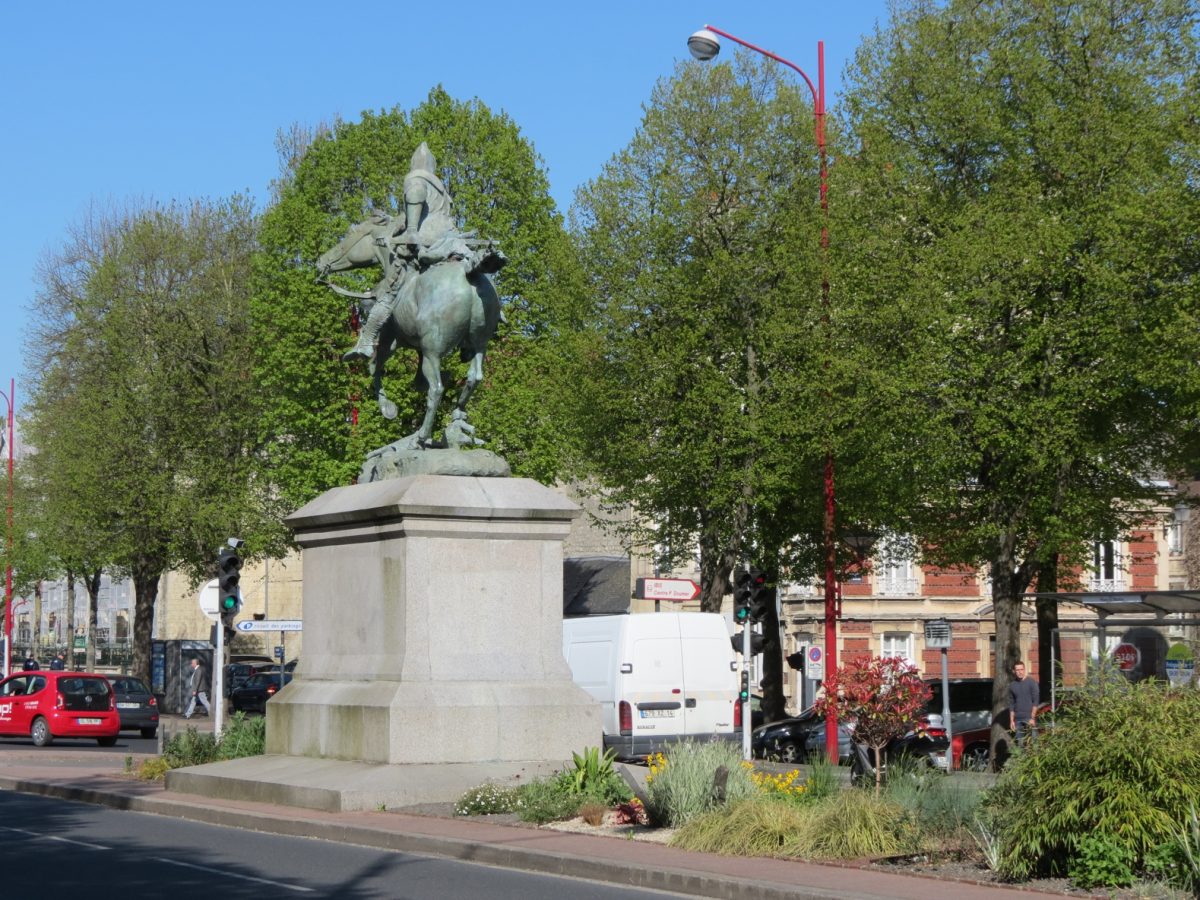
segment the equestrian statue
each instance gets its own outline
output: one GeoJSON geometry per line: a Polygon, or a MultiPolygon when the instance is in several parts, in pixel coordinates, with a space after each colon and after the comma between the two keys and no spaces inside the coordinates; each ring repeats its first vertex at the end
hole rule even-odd
{"type": "Polygon", "coordinates": [[[485,350],[501,319],[501,305],[491,277],[508,262],[495,243],[458,230],[453,219],[451,197],[436,171],[436,161],[425,142],[413,154],[410,170],[403,182],[404,211],[401,217],[379,212],[352,226],[338,244],[317,259],[318,279],[337,293],[359,301],[366,316],[356,344],[342,356],[344,361],[367,359],[374,393],[383,417],[395,419],[398,407],[383,392],[382,375],[387,361],[398,346],[412,348],[420,354],[420,364],[414,385],[426,393],[426,411],[420,427],[412,434],[369,453],[360,480],[378,480],[382,458],[440,448],[462,448],[480,445],[466,414],[466,404],[482,379],[485,350]],[[433,439],[444,391],[441,366],[444,357],[456,349],[469,367],[442,440],[433,439]],[[370,292],[352,291],[328,281],[330,273],[378,265],[383,275],[370,292]]]}

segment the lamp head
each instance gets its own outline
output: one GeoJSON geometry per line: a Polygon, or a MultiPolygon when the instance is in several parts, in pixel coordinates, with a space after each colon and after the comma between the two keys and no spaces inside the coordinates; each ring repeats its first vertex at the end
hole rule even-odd
{"type": "Polygon", "coordinates": [[[720,43],[717,35],[706,29],[702,29],[692,34],[687,41],[689,51],[694,58],[701,61],[709,61],[716,57],[720,50],[720,43]]]}

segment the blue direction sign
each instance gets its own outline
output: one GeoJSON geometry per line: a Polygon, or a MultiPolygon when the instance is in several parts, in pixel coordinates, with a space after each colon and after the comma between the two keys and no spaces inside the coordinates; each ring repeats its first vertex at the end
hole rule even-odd
{"type": "Polygon", "coordinates": [[[235,626],[238,631],[245,632],[266,632],[271,631],[294,632],[302,631],[302,620],[243,620],[237,622],[235,626]]]}

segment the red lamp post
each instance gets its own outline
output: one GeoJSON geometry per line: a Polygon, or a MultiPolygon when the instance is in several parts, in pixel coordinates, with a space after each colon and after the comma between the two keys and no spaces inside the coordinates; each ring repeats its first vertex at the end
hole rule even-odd
{"type": "MultiPolygon", "coordinates": [[[[790,68],[800,75],[813,97],[815,137],[819,162],[819,196],[823,219],[820,240],[823,258],[826,262],[829,247],[827,157],[825,129],[824,41],[817,42],[817,85],[797,64],[706,23],[704,29],[693,34],[688,41],[689,50],[695,58],[706,61],[714,58],[719,52],[720,46],[717,34],[790,68]]],[[[825,681],[829,680],[837,667],[837,619],[840,615],[835,536],[835,479],[833,453],[827,449],[823,477],[823,523],[825,654],[825,681]]],[[[838,728],[836,718],[831,714],[826,720],[826,748],[830,761],[836,765],[838,758],[838,728]]],[[[826,263],[822,271],[821,296],[824,323],[829,323],[829,290],[828,267],[826,263]]]]}
{"type": "Polygon", "coordinates": [[[14,414],[15,379],[10,379],[10,391],[6,394],[0,391],[7,404],[7,503],[5,552],[6,570],[5,595],[5,623],[4,628],[5,646],[3,662],[3,671],[6,678],[11,672],[11,654],[13,619],[12,598],[12,563],[11,559],[13,539],[13,436],[14,414]]]}

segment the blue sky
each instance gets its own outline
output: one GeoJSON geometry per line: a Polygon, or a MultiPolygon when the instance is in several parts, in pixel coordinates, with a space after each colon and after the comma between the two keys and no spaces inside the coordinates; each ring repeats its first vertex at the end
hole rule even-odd
{"type": "Polygon", "coordinates": [[[844,65],[866,33],[886,17],[886,0],[716,3],[705,0],[612,0],[606,3],[477,2],[398,4],[255,0],[192,3],[67,1],[47,7],[29,3],[8,4],[0,31],[0,115],[8,131],[0,146],[0,170],[5,174],[0,229],[0,390],[15,376],[18,409],[23,404],[23,341],[32,313],[36,265],[46,250],[62,247],[68,229],[92,202],[167,201],[247,192],[263,204],[278,170],[274,135],[291,124],[358,118],[361,111],[417,106],[438,82],[459,99],[477,98],[510,116],[532,142],[547,167],[553,195],[565,213],[576,188],[590,179],[634,134],[653,85],[687,55],[686,37],[707,22],[793,61],[816,80],[817,40],[825,40],[828,102],[834,104],[844,65]],[[420,20],[438,23],[425,35],[420,20]]]}

